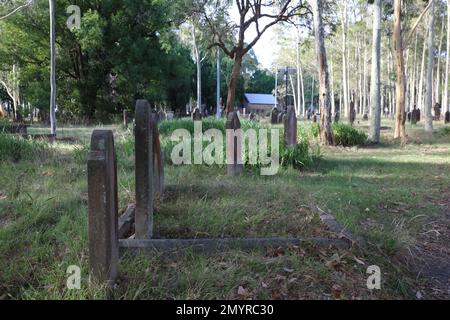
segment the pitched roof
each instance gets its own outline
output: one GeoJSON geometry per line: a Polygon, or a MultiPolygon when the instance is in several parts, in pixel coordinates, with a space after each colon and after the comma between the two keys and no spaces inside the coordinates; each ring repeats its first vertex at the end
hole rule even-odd
{"type": "Polygon", "coordinates": [[[261,94],[245,93],[245,97],[247,101],[251,104],[270,105],[275,105],[275,97],[271,94],[261,94]]]}

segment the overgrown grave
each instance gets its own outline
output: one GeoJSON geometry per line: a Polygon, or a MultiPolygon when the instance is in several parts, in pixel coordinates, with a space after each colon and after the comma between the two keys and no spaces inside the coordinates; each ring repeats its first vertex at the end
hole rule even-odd
{"type": "MultiPolygon", "coordinates": [[[[104,282],[113,282],[117,279],[119,267],[119,255],[128,252],[144,252],[153,253],[157,250],[186,250],[207,251],[237,249],[251,249],[311,245],[340,248],[347,248],[351,245],[349,241],[339,239],[317,238],[289,238],[285,237],[251,238],[169,239],[154,239],[153,230],[154,203],[157,194],[164,195],[164,167],[157,120],[147,100],[138,100],[136,104],[135,117],[135,157],[136,201],[135,205],[130,205],[122,216],[118,218],[117,166],[113,133],[109,130],[96,130],[92,133],[91,148],[88,159],[89,255],[90,271],[97,280],[104,282]]],[[[229,173],[234,176],[242,170],[238,167],[239,151],[235,148],[230,148],[234,154],[226,155],[237,162],[229,167],[229,173]]],[[[240,129],[239,120],[235,112],[228,116],[227,129],[236,130],[240,129]]],[[[294,125],[294,117],[291,112],[285,123],[290,125],[294,125]]],[[[294,132],[293,128],[288,128],[286,138],[293,137],[294,132]]]]}

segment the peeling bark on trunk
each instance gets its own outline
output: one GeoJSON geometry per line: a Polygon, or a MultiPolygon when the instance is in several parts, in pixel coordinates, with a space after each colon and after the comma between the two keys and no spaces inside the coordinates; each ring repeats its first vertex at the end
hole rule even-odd
{"type": "Polygon", "coordinates": [[[450,111],[448,97],[449,99],[449,76],[448,74],[450,65],[450,1],[448,0],[447,1],[447,33],[446,54],[446,61],[445,78],[444,97],[443,108],[444,106],[444,111],[450,111]]]}
{"type": "Polygon", "coordinates": [[[319,92],[320,110],[321,114],[320,119],[320,142],[324,145],[333,145],[333,135],[331,125],[332,118],[331,117],[331,109],[329,76],[328,69],[326,51],[324,43],[324,33],[322,21],[322,0],[313,0],[309,2],[311,3],[314,19],[315,41],[319,78],[319,92]]]}
{"type": "Polygon", "coordinates": [[[394,138],[400,138],[404,141],[406,137],[405,124],[405,71],[404,67],[403,46],[401,26],[401,0],[395,0],[394,5],[394,36],[393,36],[396,58],[396,122],[395,129],[394,138]]]}
{"type": "Polygon", "coordinates": [[[374,0],[373,38],[372,59],[371,82],[371,106],[372,114],[369,132],[369,140],[374,143],[379,143],[380,141],[381,108],[381,98],[380,75],[381,35],[381,0],[374,0]]]}
{"type": "Polygon", "coordinates": [[[428,29],[429,29],[427,42],[428,50],[427,78],[426,89],[425,115],[425,131],[429,132],[433,132],[433,119],[432,115],[433,101],[433,80],[434,58],[434,21],[435,1],[432,1],[431,7],[429,13],[428,29]]]}
{"type": "Polygon", "coordinates": [[[234,111],[235,105],[236,88],[241,69],[243,56],[235,56],[234,63],[228,86],[226,109],[227,114],[234,111]]]}

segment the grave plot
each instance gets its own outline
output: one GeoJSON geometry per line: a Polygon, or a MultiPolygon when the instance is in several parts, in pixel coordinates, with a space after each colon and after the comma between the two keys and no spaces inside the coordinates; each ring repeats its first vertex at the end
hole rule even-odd
{"type": "MultiPolygon", "coordinates": [[[[316,232],[301,234],[300,229],[291,232],[289,228],[294,224],[301,226],[303,221],[289,221],[267,215],[259,221],[249,221],[248,225],[255,224],[254,228],[244,228],[239,232],[225,231],[228,217],[225,210],[236,208],[236,203],[227,202],[229,195],[239,191],[239,184],[248,185],[247,194],[251,196],[251,184],[243,175],[236,177],[242,170],[236,163],[228,166],[228,174],[224,183],[217,185],[217,179],[203,179],[203,184],[189,187],[185,181],[170,187],[168,195],[163,197],[162,210],[157,211],[159,216],[168,213],[169,202],[179,207],[182,193],[191,198],[196,196],[193,188],[218,188],[214,201],[223,199],[223,225],[222,234],[217,230],[203,235],[190,233],[169,239],[161,237],[161,227],[155,224],[155,198],[164,194],[164,168],[157,122],[148,102],[140,99],[136,104],[135,135],[135,154],[136,204],[130,206],[122,216],[118,217],[117,172],[113,132],[108,130],[97,130],[92,133],[91,150],[88,159],[89,249],[90,270],[98,280],[114,282],[118,275],[120,254],[136,251],[140,251],[152,253],[156,250],[180,250],[189,249],[203,251],[238,249],[272,248],[311,245],[339,248],[348,248],[352,243],[338,225],[329,224],[330,217],[320,213],[324,225],[329,225],[332,233],[342,234],[343,238],[336,236],[328,237],[316,232]],[[278,228],[269,228],[274,224],[278,228]],[[280,229],[280,234],[275,233],[280,229]]],[[[282,181],[276,181],[262,180],[257,183],[263,184],[272,183],[281,185],[279,193],[266,197],[276,203],[279,196],[285,201],[290,200],[280,195],[289,195],[289,190],[283,187],[282,181]]],[[[292,136],[293,129],[288,126],[293,123],[292,112],[285,122],[286,139],[292,143],[296,143],[292,136]]],[[[234,112],[228,119],[226,128],[237,130],[240,126],[238,117],[234,112]]],[[[248,219],[243,215],[233,216],[231,211],[230,219],[248,219]]],[[[235,160],[239,158],[235,147],[230,158],[235,160]]],[[[183,210],[188,208],[180,207],[178,220],[183,220],[183,210]]],[[[280,205],[279,208],[271,208],[274,212],[284,210],[280,205]]],[[[198,220],[206,218],[199,216],[198,220]]]]}

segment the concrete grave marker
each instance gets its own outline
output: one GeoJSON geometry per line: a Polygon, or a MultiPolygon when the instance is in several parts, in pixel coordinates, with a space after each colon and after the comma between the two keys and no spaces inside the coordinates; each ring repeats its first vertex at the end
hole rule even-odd
{"type": "Polygon", "coordinates": [[[277,124],[278,122],[278,120],[279,112],[277,108],[273,108],[271,114],[271,124],[277,124]]]}
{"type": "Polygon", "coordinates": [[[240,121],[237,112],[232,112],[228,114],[226,125],[227,133],[227,153],[228,175],[231,176],[237,176],[241,174],[243,170],[242,143],[242,134],[240,121]]]}
{"type": "Polygon", "coordinates": [[[295,113],[295,109],[293,106],[289,106],[288,109],[287,113],[284,120],[284,131],[285,141],[288,146],[293,146],[297,144],[297,118],[295,113]]]}
{"type": "Polygon", "coordinates": [[[106,130],[95,130],[92,135],[91,144],[91,150],[88,157],[88,199],[89,221],[89,262],[90,270],[97,279],[103,282],[114,282],[118,273],[118,261],[119,257],[118,240],[118,210],[117,169],[114,145],[114,140],[112,131],[106,130]]]}
{"type": "Polygon", "coordinates": [[[136,102],[135,129],[135,168],[136,190],[136,209],[135,226],[137,239],[148,239],[152,237],[153,227],[153,218],[154,208],[153,204],[154,194],[154,171],[153,173],[154,161],[153,137],[154,133],[155,121],[150,105],[147,100],[139,100],[136,102]]]}

